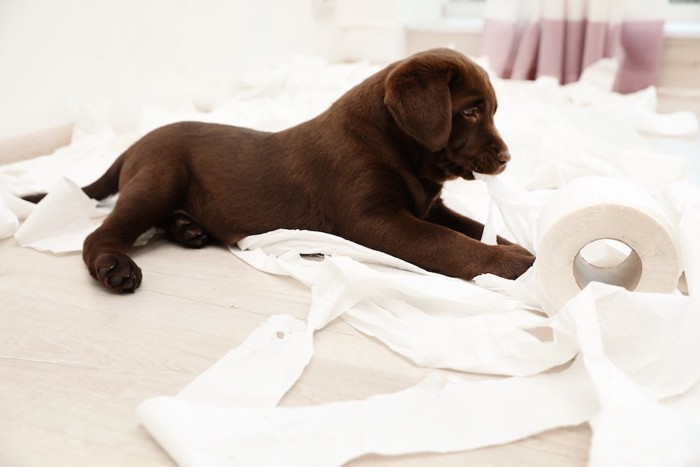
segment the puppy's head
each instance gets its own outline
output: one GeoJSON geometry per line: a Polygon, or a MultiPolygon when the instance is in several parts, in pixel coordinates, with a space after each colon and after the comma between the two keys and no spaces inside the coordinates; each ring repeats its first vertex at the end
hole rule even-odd
{"type": "Polygon", "coordinates": [[[496,174],[503,172],[510,158],[508,149],[495,127],[493,118],[497,105],[495,93],[486,72],[462,54],[448,49],[432,49],[412,56],[396,65],[386,77],[384,102],[400,129],[434,154],[435,163],[449,177],[473,178],[473,173],[496,174]]]}

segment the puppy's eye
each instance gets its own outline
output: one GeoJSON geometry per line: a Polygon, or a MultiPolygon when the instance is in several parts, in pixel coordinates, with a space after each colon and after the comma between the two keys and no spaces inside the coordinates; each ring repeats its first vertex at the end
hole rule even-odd
{"type": "Polygon", "coordinates": [[[477,107],[469,107],[471,108],[464,109],[462,112],[463,115],[467,117],[477,117],[479,113],[479,108],[477,107]]]}

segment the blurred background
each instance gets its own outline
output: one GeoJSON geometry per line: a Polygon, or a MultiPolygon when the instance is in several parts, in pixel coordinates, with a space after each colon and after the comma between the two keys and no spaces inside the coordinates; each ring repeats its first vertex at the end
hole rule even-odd
{"type": "MultiPolygon", "coordinates": [[[[438,46],[450,46],[474,57],[484,52],[485,25],[520,7],[519,15],[529,15],[529,22],[541,25],[553,10],[570,21],[572,3],[590,13],[593,9],[610,8],[617,0],[542,1],[446,0],[145,0],[0,0],[0,153],[10,154],[14,151],[42,152],[42,146],[53,147],[68,141],[76,104],[110,102],[110,110],[117,118],[163,96],[188,89],[219,86],[248,67],[269,64],[297,55],[313,55],[333,63],[363,60],[384,64],[423,49],[438,46]]],[[[647,3],[655,21],[661,14],[660,70],[655,80],[666,107],[698,107],[700,80],[700,2],[630,0],[640,12],[647,3]]],[[[490,45],[501,41],[491,33],[490,45]]],[[[522,40],[522,25],[518,35],[508,38],[522,40]]]]}

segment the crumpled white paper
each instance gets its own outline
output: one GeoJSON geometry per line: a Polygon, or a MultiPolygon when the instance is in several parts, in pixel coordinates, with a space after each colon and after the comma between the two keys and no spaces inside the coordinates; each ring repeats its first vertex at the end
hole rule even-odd
{"type": "Polygon", "coordinates": [[[656,102],[656,89],[650,88],[624,96],[596,88],[593,84],[584,80],[560,87],[553,78],[543,77],[533,82],[521,82],[506,80],[492,80],[500,105],[495,117],[496,124],[514,156],[503,178],[518,180],[518,184],[528,189],[559,188],[575,178],[587,176],[599,176],[629,179],[645,187],[655,188],[682,178],[687,170],[687,161],[682,157],[666,154],[661,159],[659,152],[640,132],[658,135],[696,135],[698,131],[698,120],[690,111],[663,115],[652,112],[656,102]]]}
{"type": "Polygon", "coordinates": [[[12,201],[14,199],[8,195],[0,193],[0,239],[3,239],[12,236],[19,226],[19,221],[18,217],[13,209],[8,206],[12,201]]]}
{"type": "MultiPolygon", "coordinates": [[[[15,202],[9,205],[18,206],[14,213],[20,215],[27,211],[26,219],[18,229],[14,232],[14,236],[20,246],[32,248],[40,251],[49,251],[56,254],[73,253],[82,251],[84,239],[99,226],[112,209],[114,200],[110,198],[99,203],[95,200],[89,198],[75,182],[66,178],[61,178],[49,191],[47,195],[36,205],[14,197],[8,197],[15,202]]],[[[159,230],[153,227],[137,238],[134,245],[139,246],[145,245],[159,230]]]]}
{"type": "Polygon", "coordinates": [[[27,218],[34,209],[34,204],[23,200],[8,191],[4,187],[0,186],[0,239],[8,238],[14,234],[20,226],[20,222],[27,218]]]}
{"type": "Polygon", "coordinates": [[[84,238],[100,225],[102,217],[97,210],[97,202],[87,197],[75,183],[64,178],[57,182],[44,199],[39,202],[33,212],[16,232],[14,236],[22,247],[29,247],[42,251],[51,251],[55,253],[76,252],[81,251],[84,238]]]}
{"type": "MultiPolygon", "coordinates": [[[[685,159],[659,154],[639,133],[697,133],[697,119],[687,113],[662,116],[653,112],[656,98],[653,88],[627,97],[596,90],[592,80],[563,87],[545,79],[528,83],[493,80],[500,100],[496,123],[515,156],[508,171],[494,180],[449,183],[443,195],[452,208],[482,221],[491,214],[487,236],[504,235],[535,250],[534,220],[545,201],[571,180],[588,175],[623,177],[648,189],[663,204],[679,229],[689,296],[633,293],[593,283],[559,310],[547,306],[532,281],[533,269],[514,282],[486,274],[470,283],[430,273],[397,259],[321,233],[279,231],[244,239],[235,254],[262,271],[293,276],[310,288],[312,302],[306,322],[284,315],[275,316],[173,398],[149,398],[138,411],[145,426],[180,465],[224,465],[233,459],[241,465],[337,465],[369,452],[388,454],[456,451],[509,442],[555,427],[590,422],[593,429],[590,465],[692,465],[699,457],[695,447],[700,419],[698,292],[700,288],[700,252],[695,241],[700,221],[698,188],[678,181],[684,176],[685,159]],[[500,380],[469,382],[436,374],[416,386],[394,394],[312,407],[286,408],[277,405],[313,357],[314,333],[338,317],[421,366],[514,376],[500,380]]],[[[18,236],[56,251],[76,250],[97,219],[75,183],[61,182],[47,199],[61,199],[53,209],[31,208],[10,195],[51,188],[61,174],[84,185],[99,176],[124,146],[152,127],[187,118],[276,130],[293,125],[319,112],[351,85],[377,69],[366,65],[328,67],[320,62],[296,61],[273,69],[242,74],[226,91],[207,97],[208,114],[195,113],[200,104],[145,107],[133,132],[118,136],[104,128],[104,122],[82,122],[82,139],[48,157],[0,167],[0,179],[8,193],[0,204],[0,234],[10,235],[20,219],[29,216],[18,236]],[[77,203],[68,217],[60,210],[64,203],[77,203]],[[46,230],[64,236],[58,243],[46,230]]]]}
{"type": "Polygon", "coordinates": [[[555,327],[573,323],[577,330],[577,338],[584,364],[597,394],[601,409],[590,421],[593,432],[589,462],[590,466],[639,465],[691,466],[700,464],[700,423],[684,412],[666,407],[655,400],[678,394],[684,394],[693,386],[697,387],[700,376],[697,353],[700,349],[697,338],[700,327],[700,302],[696,299],[655,294],[637,294],[592,284],[572,300],[558,317],[555,327]],[[606,318],[634,326],[626,337],[620,328],[616,334],[606,332],[606,318]],[[670,346],[667,339],[679,340],[670,346]],[[619,310],[628,310],[628,316],[624,316],[619,310]],[[615,359],[608,357],[606,353],[615,355],[615,359]]]}
{"type": "MultiPolygon", "coordinates": [[[[624,291],[609,292],[598,299],[598,304],[604,300],[608,301],[606,309],[598,308],[598,317],[593,311],[594,290],[601,287],[595,285],[586,289],[568,304],[563,317],[575,322],[584,363],[596,389],[602,410],[590,421],[593,432],[589,465],[668,465],[687,466],[700,464],[700,424],[686,413],[665,407],[655,400],[684,393],[695,384],[697,388],[700,369],[697,360],[697,333],[700,320],[698,309],[700,302],[682,297],[673,299],[657,294],[637,294],[634,313],[641,312],[636,321],[644,323],[629,331],[635,338],[625,340],[615,336],[601,336],[597,330],[603,313],[619,322],[622,318],[617,312],[621,306],[628,310],[624,291]],[[671,349],[661,349],[664,339],[680,339],[671,349]],[[616,366],[605,352],[616,355],[620,366],[616,366]],[[668,326],[688,326],[687,330],[669,329],[668,326]],[[678,370],[684,367],[690,369],[690,375],[678,370]],[[679,300],[671,310],[671,300],[679,300]],[[663,316],[670,311],[678,316],[663,316]],[[641,335],[633,332],[645,328],[641,335]]],[[[628,315],[625,324],[633,322],[628,315]]]]}

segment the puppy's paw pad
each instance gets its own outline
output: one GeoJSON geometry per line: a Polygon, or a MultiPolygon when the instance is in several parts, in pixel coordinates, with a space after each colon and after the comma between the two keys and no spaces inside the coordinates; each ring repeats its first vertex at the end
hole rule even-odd
{"type": "Polygon", "coordinates": [[[100,255],[95,262],[93,269],[93,276],[107,288],[121,293],[134,292],[140,285],[142,278],[142,274],[140,268],[127,255],[118,253],[100,255]]]}
{"type": "Polygon", "coordinates": [[[207,234],[202,227],[195,222],[192,218],[183,213],[177,213],[170,217],[169,233],[172,239],[179,243],[191,248],[202,248],[208,243],[209,239],[207,234]]]}

